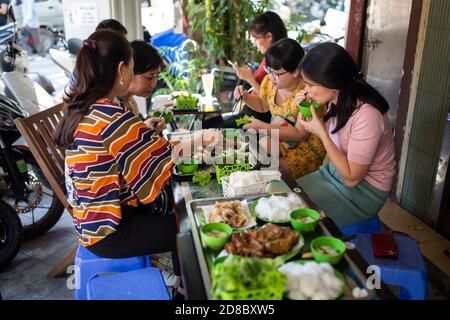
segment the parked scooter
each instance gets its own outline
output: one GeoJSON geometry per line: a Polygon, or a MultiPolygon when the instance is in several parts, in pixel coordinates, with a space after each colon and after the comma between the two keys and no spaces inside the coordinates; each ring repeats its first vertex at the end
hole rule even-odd
{"type": "MultiPolygon", "coordinates": [[[[50,187],[14,122],[15,118],[22,118],[33,114],[55,104],[52,100],[42,103],[42,99],[38,100],[36,96],[42,97],[48,94],[41,88],[40,95],[36,88],[40,88],[25,74],[18,71],[3,72],[2,77],[5,84],[5,91],[12,99],[0,94],[0,199],[11,205],[22,222],[24,237],[33,238],[43,234],[56,224],[64,210],[56,195],[50,187]]],[[[13,70],[24,67],[20,59],[21,51],[16,46],[14,40],[9,40],[2,56],[1,64],[9,67],[13,70]]]]}
{"type": "Polygon", "coordinates": [[[76,38],[72,38],[65,42],[64,41],[64,45],[59,48],[51,48],[49,51],[52,61],[63,70],[68,78],[71,78],[75,65],[76,57],[77,54],[81,48],[82,44],[81,40],[76,38]]]}
{"type": "Polygon", "coordinates": [[[24,118],[26,114],[15,102],[0,94],[0,191],[1,199],[13,207],[22,222],[24,235],[27,238],[35,238],[45,233],[55,225],[65,209],[51,188],[28,147],[25,143],[19,131],[15,125],[14,120],[18,118],[24,118]]]}
{"type": "Polygon", "coordinates": [[[9,10],[8,14],[12,22],[3,28],[0,34],[0,51],[1,69],[4,73],[12,73],[7,78],[5,82],[6,87],[5,94],[10,98],[23,105],[24,99],[29,99],[34,98],[37,102],[45,107],[50,107],[56,103],[51,95],[56,91],[50,80],[41,74],[30,72],[29,69],[28,54],[18,44],[18,33],[13,10],[9,10]],[[33,91],[39,91],[34,97],[30,95],[33,91]],[[2,33],[9,36],[1,37],[2,33]],[[20,96],[25,96],[21,101],[20,96]],[[44,89],[47,93],[41,93],[44,89]],[[7,79],[12,79],[10,83],[7,79]]]}

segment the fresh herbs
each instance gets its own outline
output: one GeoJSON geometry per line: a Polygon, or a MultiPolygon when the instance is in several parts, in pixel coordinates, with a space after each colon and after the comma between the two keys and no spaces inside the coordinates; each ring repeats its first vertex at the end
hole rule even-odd
{"type": "Polygon", "coordinates": [[[207,172],[198,172],[193,176],[192,181],[194,183],[196,183],[202,186],[205,186],[209,184],[211,180],[211,173],[207,172]]]}
{"type": "Polygon", "coordinates": [[[189,93],[190,94],[180,94],[180,95],[176,97],[175,103],[174,105],[175,109],[182,110],[193,110],[197,109],[198,102],[198,98],[189,93]]]}
{"type": "Polygon", "coordinates": [[[238,126],[247,125],[250,120],[250,119],[254,118],[254,117],[246,115],[245,116],[241,118],[236,120],[236,125],[238,126]]]}
{"type": "Polygon", "coordinates": [[[251,290],[266,289],[276,286],[281,286],[283,292],[287,277],[278,271],[279,261],[275,259],[246,258],[231,255],[225,259],[223,263],[218,263],[214,266],[212,276],[213,280],[212,289],[213,298],[218,299],[229,298],[234,294],[251,290]]]}

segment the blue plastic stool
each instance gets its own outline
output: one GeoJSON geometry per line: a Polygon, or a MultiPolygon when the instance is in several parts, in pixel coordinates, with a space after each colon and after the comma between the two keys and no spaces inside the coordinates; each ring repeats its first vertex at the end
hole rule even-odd
{"type": "Polygon", "coordinates": [[[388,284],[396,285],[400,287],[400,300],[425,300],[427,296],[427,272],[420,250],[416,241],[410,237],[404,236],[394,236],[397,244],[398,254],[398,258],[378,258],[374,256],[372,246],[371,236],[368,234],[359,234],[352,240],[351,240],[369,265],[375,265],[380,268],[382,281],[388,284]]]}
{"type": "Polygon", "coordinates": [[[370,234],[377,233],[381,233],[381,223],[377,215],[376,217],[369,220],[364,221],[360,223],[351,225],[347,225],[340,228],[341,232],[345,235],[348,235],[354,233],[370,234]]]}
{"type": "Polygon", "coordinates": [[[87,289],[87,299],[90,300],[171,300],[161,272],[158,268],[146,268],[138,270],[102,276],[101,275],[95,276],[88,282],[87,289]]]}
{"type": "Polygon", "coordinates": [[[87,296],[87,284],[90,279],[99,274],[103,273],[120,272],[125,272],[150,267],[150,259],[146,256],[134,257],[122,259],[112,259],[100,257],[92,253],[87,249],[81,245],[79,245],[75,259],[75,283],[76,281],[75,298],[78,300],[86,300],[87,296]]]}

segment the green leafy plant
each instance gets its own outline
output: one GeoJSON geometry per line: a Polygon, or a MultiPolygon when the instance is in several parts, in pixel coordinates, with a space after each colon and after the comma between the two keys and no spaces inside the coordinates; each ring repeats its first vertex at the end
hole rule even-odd
{"type": "Polygon", "coordinates": [[[195,0],[189,0],[187,6],[188,14],[188,18],[194,31],[200,31],[203,38],[203,46],[206,51],[211,65],[217,63],[217,60],[222,60],[229,59],[233,61],[240,62],[247,61],[249,57],[255,50],[249,41],[248,30],[254,18],[268,9],[269,5],[269,0],[258,1],[248,0],[233,1],[225,0],[205,0],[198,5],[195,0]]]}
{"type": "Polygon", "coordinates": [[[154,95],[169,94],[175,91],[186,91],[194,93],[200,92],[202,88],[201,75],[202,73],[206,72],[206,60],[198,49],[198,46],[191,40],[187,40],[195,45],[188,47],[188,55],[181,55],[182,49],[166,47],[160,48],[163,55],[169,51],[174,50],[175,55],[176,57],[175,62],[170,65],[161,72],[159,76],[166,84],[167,88],[162,88],[157,90],[154,95]]]}
{"type": "Polygon", "coordinates": [[[306,44],[310,42],[314,37],[314,32],[315,34],[316,30],[306,30],[303,25],[307,22],[308,19],[308,15],[302,13],[298,13],[300,14],[292,15],[290,18],[286,25],[287,25],[287,29],[293,31],[297,32],[297,36],[295,40],[302,44],[306,44]]]}

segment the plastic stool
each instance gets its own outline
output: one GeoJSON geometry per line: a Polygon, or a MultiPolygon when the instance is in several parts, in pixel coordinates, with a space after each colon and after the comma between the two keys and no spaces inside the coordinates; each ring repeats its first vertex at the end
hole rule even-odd
{"type": "Polygon", "coordinates": [[[345,235],[348,235],[353,233],[370,234],[377,233],[381,233],[381,223],[377,215],[376,217],[369,220],[367,220],[357,224],[347,225],[340,228],[341,232],[345,235]]]}
{"type": "Polygon", "coordinates": [[[75,298],[78,300],[86,300],[87,296],[87,284],[90,279],[95,276],[102,273],[121,272],[125,272],[150,267],[150,260],[148,256],[143,256],[120,259],[112,259],[100,257],[92,253],[87,249],[81,245],[79,245],[75,259],[75,283],[76,281],[75,298]]]}
{"type": "Polygon", "coordinates": [[[358,234],[355,239],[351,240],[369,265],[374,265],[380,268],[382,281],[388,284],[400,286],[400,300],[424,300],[427,296],[427,273],[420,250],[415,240],[406,236],[394,236],[398,250],[398,258],[379,258],[374,256],[372,246],[371,236],[367,234],[358,234]]]}
{"type": "Polygon", "coordinates": [[[95,276],[88,282],[87,289],[87,296],[88,300],[171,300],[161,272],[158,268],[146,268],[138,270],[102,276],[95,276]]]}

